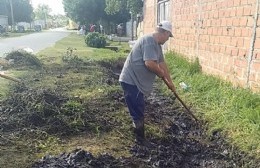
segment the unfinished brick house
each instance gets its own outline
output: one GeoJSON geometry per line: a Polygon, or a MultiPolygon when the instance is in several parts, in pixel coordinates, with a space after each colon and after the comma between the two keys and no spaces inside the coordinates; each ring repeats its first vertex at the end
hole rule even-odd
{"type": "Polygon", "coordinates": [[[184,55],[191,60],[198,57],[203,71],[207,73],[219,76],[227,81],[231,81],[234,85],[238,85],[244,87],[250,87],[253,91],[260,92],[260,31],[259,6],[260,0],[144,0],[143,19],[142,28],[143,34],[151,33],[159,22],[162,20],[170,20],[173,24],[173,30],[174,38],[171,38],[164,47],[167,50],[171,50],[184,55]]]}

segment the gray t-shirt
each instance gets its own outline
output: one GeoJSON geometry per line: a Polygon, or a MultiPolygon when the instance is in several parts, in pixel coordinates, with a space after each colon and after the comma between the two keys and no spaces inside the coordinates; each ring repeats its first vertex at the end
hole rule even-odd
{"type": "Polygon", "coordinates": [[[149,60],[153,60],[158,62],[159,63],[164,61],[161,45],[158,44],[155,40],[152,34],[144,36],[137,41],[133,47],[124,64],[124,66],[120,75],[119,80],[119,81],[127,83],[127,84],[136,85],[140,91],[144,94],[149,94],[152,90],[154,79],[155,81],[156,74],[149,70],[145,65],[145,61],[149,60]]]}

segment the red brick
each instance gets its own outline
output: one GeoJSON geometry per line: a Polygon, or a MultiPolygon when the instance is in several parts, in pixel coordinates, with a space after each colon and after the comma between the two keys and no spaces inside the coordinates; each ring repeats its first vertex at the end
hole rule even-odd
{"type": "Polygon", "coordinates": [[[235,32],[236,31],[232,28],[227,28],[228,30],[228,35],[230,36],[234,36],[235,32]]]}
{"type": "Polygon", "coordinates": [[[214,18],[219,18],[219,13],[220,12],[216,11],[214,13],[214,18]]]}
{"type": "Polygon", "coordinates": [[[224,37],[220,38],[220,44],[225,45],[230,45],[230,37],[224,37]]]}
{"type": "Polygon", "coordinates": [[[247,21],[248,21],[247,17],[244,17],[240,18],[240,26],[246,26],[247,25],[247,21]]]}
{"type": "Polygon", "coordinates": [[[232,25],[235,26],[239,26],[240,22],[239,18],[233,18],[232,25]]]}
{"type": "Polygon", "coordinates": [[[247,60],[242,58],[243,59],[236,59],[235,62],[235,66],[240,67],[247,67],[247,60]]]}
{"type": "Polygon", "coordinates": [[[250,48],[250,46],[251,38],[244,38],[244,48],[250,48]]]}
{"type": "Polygon", "coordinates": [[[248,4],[248,0],[241,0],[241,5],[247,5],[248,4]]]}
{"type": "Polygon", "coordinates": [[[230,17],[230,16],[231,10],[230,12],[227,8],[225,12],[225,17],[230,17]]]}
{"type": "Polygon", "coordinates": [[[241,17],[243,14],[243,7],[237,7],[236,16],[241,17]]]}
{"type": "Polygon", "coordinates": [[[226,18],[222,18],[221,21],[221,26],[226,26],[227,22],[226,18]]]}
{"type": "Polygon", "coordinates": [[[231,51],[231,55],[234,56],[238,56],[238,48],[233,48],[231,51]]]}
{"type": "Polygon", "coordinates": [[[230,56],[232,52],[232,47],[228,47],[228,45],[225,49],[225,53],[230,56]]]}
{"type": "Polygon", "coordinates": [[[225,15],[225,10],[220,10],[219,13],[219,18],[223,18],[225,15]]]}
{"type": "Polygon", "coordinates": [[[260,71],[260,62],[252,62],[252,69],[258,72],[260,71]]]}
{"type": "Polygon", "coordinates": [[[233,7],[234,6],[234,2],[233,1],[235,0],[229,0],[227,6],[228,7],[233,7]]]}
{"type": "Polygon", "coordinates": [[[222,34],[223,36],[227,36],[229,32],[229,29],[225,28],[223,28],[222,34]]]}
{"type": "Polygon", "coordinates": [[[219,44],[220,40],[220,37],[215,37],[214,39],[214,43],[217,44],[219,44]]]}
{"type": "Polygon", "coordinates": [[[256,79],[256,74],[251,72],[250,76],[249,77],[249,81],[254,81],[255,83],[256,79]]]}
{"type": "Polygon", "coordinates": [[[244,37],[252,37],[248,35],[250,35],[249,31],[251,31],[251,29],[243,27],[242,29],[241,27],[241,32],[242,32],[241,36],[244,37]]]}
{"type": "Polygon", "coordinates": [[[259,60],[260,60],[260,52],[256,52],[254,55],[254,59],[259,60]]]}
{"type": "Polygon", "coordinates": [[[230,45],[236,47],[237,45],[237,37],[233,37],[232,36],[230,45]]]}
{"type": "Polygon", "coordinates": [[[256,37],[260,37],[260,28],[257,28],[256,31],[256,37]]]}
{"type": "Polygon", "coordinates": [[[254,46],[255,48],[260,49],[260,38],[256,38],[254,46]]]}
{"type": "Polygon", "coordinates": [[[247,6],[243,8],[243,15],[246,16],[250,16],[254,13],[252,11],[252,6],[247,6]]]}
{"type": "Polygon", "coordinates": [[[227,18],[226,21],[226,26],[232,26],[232,23],[233,19],[231,18],[227,18]]]}
{"type": "Polygon", "coordinates": [[[217,45],[214,46],[214,51],[217,53],[219,53],[220,49],[221,48],[217,45]]]}
{"type": "Polygon", "coordinates": [[[220,37],[222,35],[223,29],[222,28],[218,28],[218,33],[217,33],[220,37]]]}
{"type": "Polygon", "coordinates": [[[243,47],[244,43],[244,39],[242,38],[238,38],[237,41],[237,47],[239,47],[239,48],[243,47]]]}
{"type": "Polygon", "coordinates": [[[239,57],[244,58],[247,56],[247,50],[243,49],[240,48],[238,54],[239,57]]]}
{"type": "Polygon", "coordinates": [[[220,49],[220,53],[221,53],[225,54],[226,52],[226,46],[221,46],[220,49]]]}
{"type": "Polygon", "coordinates": [[[235,28],[235,36],[237,37],[241,37],[241,28],[235,28]]]}
{"type": "Polygon", "coordinates": [[[233,17],[237,15],[237,10],[234,8],[233,7],[230,11],[228,16],[226,17],[233,17]]]}
{"type": "Polygon", "coordinates": [[[241,0],[234,0],[234,6],[240,6],[241,0]]]}
{"type": "Polygon", "coordinates": [[[253,27],[254,21],[255,20],[251,17],[248,17],[247,27],[248,26],[249,27],[253,27]]]}

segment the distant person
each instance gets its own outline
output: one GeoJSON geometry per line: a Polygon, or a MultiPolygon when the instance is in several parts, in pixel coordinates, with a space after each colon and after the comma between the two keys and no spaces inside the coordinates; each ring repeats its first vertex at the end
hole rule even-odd
{"type": "Polygon", "coordinates": [[[80,30],[78,32],[79,35],[84,35],[84,33],[83,26],[81,26],[80,30]]]}
{"type": "Polygon", "coordinates": [[[100,26],[100,33],[103,34],[103,27],[100,23],[99,28],[100,26]]]}
{"type": "Polygon", "coordinates": [[[121,23],[117,25],[117,34],[120,38],[123,34],[123,24],[121,23]]]}
{"type": "Polygon", "coordinates": [[[168,37],[173,37],[172,32],[172,24],[168,21],[162,21],[157,27],[154,33],[144,36],[137,40],[127,58],[125,62],[121,73],[119,79],[121,85],[124,92],[124,95],[127,106],[133,121],[135,138],[137,143],[141,145],[145,145],[146,144],[144,125],[144,111],[145,109],[144,96],[150,94],[152,90],[154,81],[156,76],[163,80],[168,86],[170,90],[175,91],[175,87],[171,79],[169,71],[164,59],[161,45],[162,45],[170,38],[168,37]]]}
{"type": "Polygon", "coordinates": [[[96,25],[92,24],[91,24],[90,28],[90,32],[95,32],[95,29],[96,25]]]}

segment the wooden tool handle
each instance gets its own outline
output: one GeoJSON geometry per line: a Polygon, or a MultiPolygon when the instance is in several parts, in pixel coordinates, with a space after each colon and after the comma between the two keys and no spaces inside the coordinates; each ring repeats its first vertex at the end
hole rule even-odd
{"type": "MultiPolygon", "coordinates": [[[[179,96],[175,90],[171,90],[174,94],[175,96],[180,102],[191,116],[197,121],[199,121],[196,117],[195,115],[194,117],[194,115],[187,106],[182,100],[179,96]]],[[[163,78],[163,80],[170,89],[170,85],[167,79],[165,78],[163,78]]]]}
{"type": "Polygon", "coordinates": [[[0,73],[0,77],[10,80],[20,83],[23,82],[21,80],[16,78],[5,75],[0,73]]]}

